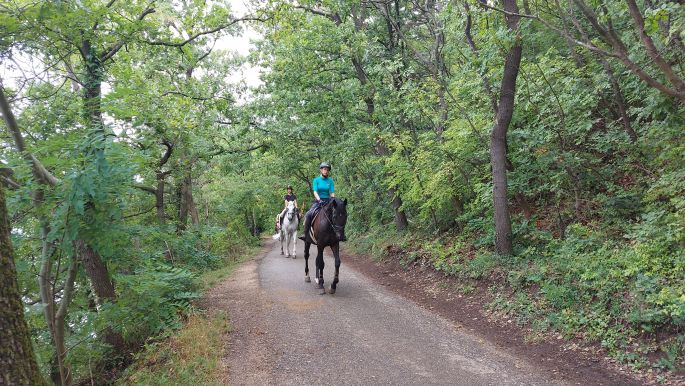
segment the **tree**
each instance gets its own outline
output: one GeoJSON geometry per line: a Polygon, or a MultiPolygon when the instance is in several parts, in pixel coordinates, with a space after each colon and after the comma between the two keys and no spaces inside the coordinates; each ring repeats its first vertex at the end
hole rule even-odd
{"type": "Polygon", "coordinates": [[[516,82],[518,75],[522,52],[521,37],[518,31],[518,7],[515,0],[503,0],[503,6],[506,12],[505,16],[507,27],[511,33],[514,33],[514,41],[506,56],[494,126],[491,133],[490,151],[493,181],[493,193],[495,232],[495,248],[499,254],[508,255],[512,253],[512,232],[508,201],[507,176],[507,132],[512,118],[516,93],[516,82]]]}
{"type": "Polygon", "coordinates": [[[45,384],[44,380],[41,375],[35,358],[27,325],[24,316],[24,309],[17,281],[17,276],[10,237],[11,228],[8,219],[9,217],[5,203],[4,184],[0,183],[0,339],[3,343],[0,347],[0,380],[7,385],[41,385],[45,384]]]}

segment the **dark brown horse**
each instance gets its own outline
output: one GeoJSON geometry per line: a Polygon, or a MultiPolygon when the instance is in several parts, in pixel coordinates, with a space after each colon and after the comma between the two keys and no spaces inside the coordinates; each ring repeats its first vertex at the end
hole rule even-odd
{"type": "MultiPolygon", "coordinates": [[[[330,294],[334,294],[339,280],[339,268],[341,263],[339,253],[339,242],[346,240],[345,235],[345,227],[347,219],[347,200],[342,200],[338,198],[333,198],[321,209],[312,223],[311,228],[313,237],[312,239],[317,246],[315,281],[318,285],[318,288],[322,290],[321,294],[325,294],[323,273],[324,267],[324,261],[323,254],[324,248],[328,246],[332,250],[335,260],[335,275],[329,291],[330,294]]],[[[305,241],[304,251],[305,265],[305,282],[310,282],[308,263],[309,251],[311,243],[305,241]]]]}

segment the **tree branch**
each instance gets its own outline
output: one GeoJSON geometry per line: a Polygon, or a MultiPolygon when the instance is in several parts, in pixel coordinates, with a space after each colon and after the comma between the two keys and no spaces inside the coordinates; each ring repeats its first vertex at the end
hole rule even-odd
{"type": "Polygon", "coordinates": [[[330,13],[320,8],[314,8],[303,6],[295,6],[294,8],[303,10],[315,15],[326,17],[336,23],[336,25],[341,25],[342,21],[340,17],[337,13],[330,13]]]}
{"type": "Polygon", "coordinates": [[[186,45],[192,42],[199,37],[206,35],[215,33],[232,26],[240,22],[247,21],[265,21],[267,20],[256,17],[248,16],[241,18],[235,19],[226,24],[217,27],[209,30],[199,32],[191,36],[187,39],[183,41],[179,42],[157,41],[148,41],[144,40],[143,42],[148,44],[158,46],[177,47],[181,47],[186,45]]]}
{"type": "Polygon", "coordinates": [[[201,97],[189,95],[185,93],[177,91],[167,91],[160,95],[162,97],[170,95],[178,95],[191,99],[201,101],[206,101],[211,100],[215,98],[214,96],[210,97],[201,97]]]}
{"type": "MultiPolygon", "coordinates": [[[[110,49],[104,51],[107,53],[100,57],[99,62],[103,63],[113,57],[123,46],[128,40],[123,39],[113,45],[110,49]]],[[[155,9],[151,7],[147,7],[137,18],[136,21],[141,21],[148,15],[155,12],[155,9]]]]}
{"type": "Polygon", "coordinates": [[[132,186],[135,188],[145,191],[152,194],[156,194],[157,192],[157,190],[155,188],[140,184],[133,184],[132,186]]]}
{"type": "Polygon", "coordinates": [[[538,16],[509,12],[494,6],[479,2],[479,6],[489,9],[495,10],[509,16],[517,16],[537,20],[546,27],[554,31],[571,42],[599,54],[620,59],[633,73],[650,86],[669,96],[678,98],[682,101],[685,101],[685,93],[681,93],[666,86],[652,77],[643,69],[630,59],[625,46],[622,41],[616,39],[605,29],[599,24],[594,14],[582,0],[572,0],[578,6],[607,44],[613,48],[614,52],[610,52],[602,49],[589,42],[583,42],[576,39],[538,16]]]}
{"type": "Polygon", "coordinates": [[[606,51],[596,46],[591,43],[587,43],[580,41],[569,35],[564,33],[562,30],[554,26],[537,15],[533,15],[510,12],[500,8],[482,2],[478,2],[479,6],[488,9],[494,10],[509,16],[516,16],[536,20],[538,21],[548,28],[556,32],[561,36],[565,37],[575,44],[583,47],[594,52],[598,52],[611,57],[618,57],[618,55],[614,53],[606,51]]]}
{"type": "Polygon", "coordinates": [[[168,161],[173,152],[174,146],[172,143],[165,139],[161,142],[167,149],[162,157],[159,162],[159,166],[160,168],[165,165],[168,161]]]}
{"type": "Polygon", "coordinates": [[[140,212],[129,215],[123,216],[124,219],[138,216],[144,214],[148,213],[157,207],[155,206],[152,207],[146,210],[144,210],[140,212]]]}
{"type": "Polygon", "coordinates": [[[244,149],[225,149],[221,148],[212,153],[209,154],[209,157],[213,157],[218,155],[225,154],[247,153],[261,148],[266,148],[270,147],[266,144],[260,144],[244,149]]]}
{"type": "Polygon", "coordinates": [[[0,86],[0,110],[10,133],[13,138],[18,151],[23,157],[23,158],[31,163],[34,177],[42,183],[51,186],[56,186],[60,181],[50,173],[37,158],[27,151],[23,137],[15,117],[10,107],[2,86],[0,86]]]}
{"type": "Polygon", "coordinates": [[[71,303],[76,275],[78,270],[78,260],[73,257],[68,273],[67,278],[64,285],[64,292],[58,309],[55,316],[55,320],[62,320],[66,315],[69,304],[71,303]]]}
{"type": "Polygon", "coordinates": [[[650,57],[654,62],[662,71],[667,78],[675,88],[680,99],[685,100],[685,82],[679,76],[674,73],[673,69],[664,59],[659,53],[652,39],[645,31],[644,20],[640,11],[634,0],[626,0],[631,15],[635,23],[635,28],[647,51],[650,57]]]}

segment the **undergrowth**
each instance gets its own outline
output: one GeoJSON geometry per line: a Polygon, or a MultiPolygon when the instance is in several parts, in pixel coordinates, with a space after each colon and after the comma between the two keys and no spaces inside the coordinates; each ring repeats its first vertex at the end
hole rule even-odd
{"type": "MultiPolygon", "coordinates": [[[[149,337],[142,351],[135,356],[134,363],[127,368],[115,384],[122,385],[215,385],[223,384],[220,378],[219,360],[223,349],[221,336],[230,330],[228,316],[220,313],[206,314],[199,310],[193,308],[188,304],[174,308],[174,323],[167,325],[156,335],[149,337]]],[[[226,254],[213,264],[214,269],[201,271],[189,278],[193,283],[188,285],[193,289],[193,299],[199,297],[203,291],[208,290],[222,279],[230,275],[243,262],[252,256],[259,246],[250,244],[240,247],[231,247],[228,251],[224,242],[214,244],[214,250],[226,254]]]]}
{"type": "Polygon", "coordinates": [[[143,351],[136,356],[135,363],[128,368],[116,384],[121,385],[219,385],[223,384],[220,375],[220,361],[223,349],[222,335],[230,331],[230,325],[226,315],[219,313],[208,315],[193,311],[188,317],[182,329],[174,333],[167,339],[148,344],[143,351]]]}
{"type": "Polygon", "coordinates": [[[685,322],[685,252],[676,250],[664,252],[666,247],[656,239],[647,240],[617,241],[586,226],[577,224],[568,227],[566,239],[555,239],[548,233],[535,228],[519,229],[520,246],[512,256],[502,257],[463,234],[446,235],[436,238],[415,232],[396,237],[381,230],[353,236],[351,246],[355,253],[369,253],[375,260],[393,258],[407,269],[419,263],[469,283],[489,289],[489,309],[504,315],[538,333],[553,333],[568,339],[581,339],[587,342],[598,343],[614,358],[636,369],[652,368],[680,373],[685,371],[685,339],[683,335],[685,322]]]}

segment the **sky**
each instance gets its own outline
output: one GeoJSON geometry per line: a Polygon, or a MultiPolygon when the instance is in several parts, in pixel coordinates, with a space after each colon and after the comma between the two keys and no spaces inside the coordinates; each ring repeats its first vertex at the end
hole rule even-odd
{"type": "MultiPolygon", "coordinates": [[[[251,27],[247,23],[245,28],[241,36],[223,36],[217,43],[217,48],[233,50],[242,55],[248,55],[251,49],[254,49],[254,45],[250,43],[261,36],[251,27]]],[[[261,84],[259,77],[260,69],[246,64],[229,78],[233,82],[243,80],[248,87],[253,87],[261,84]]],[[[243,16],[250,13],[250,8],[244,0],[232,0],[230,1],[233,12],[236,16],[243,16]]]]}
{"type": "MultiPolygon", "coordinates": [[[[44,69],[45,65],[25,55],[13,55],[13,61],[0,61],[0,75],[5,86],[16,88],[23,78],[41,78],[45,81],[57,82],[61,79],[50,79],[44,69]]],[[[253,41],[261,36],[250,27],[249,23],[245,23],[242,34],[238,36],[226,35],[222,37],[217,41],[215,49],[233,51],[243,56],[249,55],[250,50],[254,48],[253,41]]],[[[243,82],[248,88],[260,85],[260,69],[246,64],[235,70],[227,80],[236,84],[243,82]]],[[[250,13],[251,7],[246,0],[229,0],[233,14],[238,18],[250,13]]],[[[249,93],[237,97],[240,103],[251,98],[249,93]]],[[[109,88],[105,84],[103,90],[106,94],[109,88]]]]}

